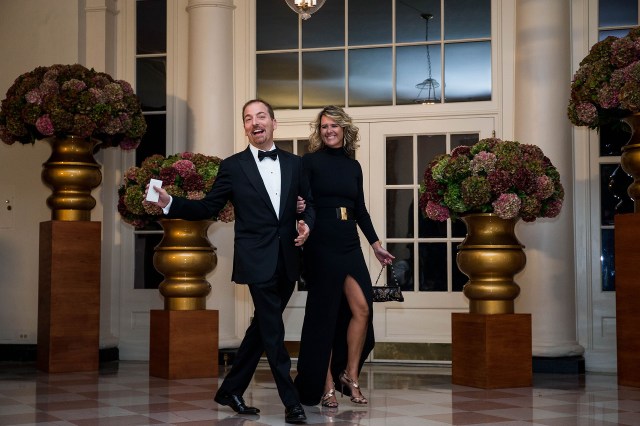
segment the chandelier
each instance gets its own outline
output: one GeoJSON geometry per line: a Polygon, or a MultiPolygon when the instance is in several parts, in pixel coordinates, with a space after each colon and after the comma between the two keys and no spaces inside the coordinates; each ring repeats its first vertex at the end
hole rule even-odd
{"type": "MultiPolygon", "coordinates": [[[[432,73],[430,53],[429,45],[427,43],[426,48],[427,70],[427,78],[423,81],[415,86],[419,91],[417,98],[413,102],[424,104],[435,104],[438,100],[436,96],[436,89],[441,85],[432,77],[432,73]]],[[[421,17],[425,20],[426,24],[425,41],[428,41],[428,31],[429,21],[433,18],[433,14],[421,13],[421,17]]]]}
{"type": "Polygon", "coordinates": [[[303,20],[309,19],[313,13],[314,13],[324,4],[325,0],[285,0],[286,4],[295,12],[299,14],[303,20]]]}

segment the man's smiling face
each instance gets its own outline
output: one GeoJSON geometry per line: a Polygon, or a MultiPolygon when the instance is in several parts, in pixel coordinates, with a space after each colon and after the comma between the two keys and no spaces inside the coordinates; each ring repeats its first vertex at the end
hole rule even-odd
{"type": "Polygon", "coordinates": [[[245,133],[247,136],[250,144],[259,149],[264,150],[270,150],[273,144],[273,133],[277,126],[276,120],[271,118],[268,108],[262,102],[256,101],[246,106],[243,115],[245,133]]]}

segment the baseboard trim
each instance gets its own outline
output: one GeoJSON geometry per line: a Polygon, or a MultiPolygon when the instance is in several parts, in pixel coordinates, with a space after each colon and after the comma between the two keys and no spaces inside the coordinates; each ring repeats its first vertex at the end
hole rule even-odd
{"type": "Polygon", "coordinates": [[[532,363],[533,373],[567,374],[585,374],[585,360],[583,356],[555,357],[539,357],[533,356],[532,363]]]}

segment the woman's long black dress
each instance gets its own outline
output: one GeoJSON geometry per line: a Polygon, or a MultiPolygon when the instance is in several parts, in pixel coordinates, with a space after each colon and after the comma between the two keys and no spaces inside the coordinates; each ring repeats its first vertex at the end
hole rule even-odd
{"type": "Polygon", "coordinates": [[[363,178],[361,166],[356,160],[348,157],[342,148],[326,148],[303,157],[303,164],[309,176],[316,212],[315,226],[303,248],[304,276],[308,291],[295,383],[300,395],[301,402],[306,405],[315,405],[319,403],[323,394],[328,364],[331,356],[331,370],[335,382],[347,364],[347,344],[346,335],[351,313],[343,290],[345,278],[349,275],[355,279],[361,288],[368,303],[370,312],[368,329],[358,371],[374,346],[372,294],[372,283],[365,263],[357,229],[358,225],[371,245],[378,239],[365,204],[363,192],[363,178]],[[346,208],[348,220],[340,220],[340,207],[346,208]]]}

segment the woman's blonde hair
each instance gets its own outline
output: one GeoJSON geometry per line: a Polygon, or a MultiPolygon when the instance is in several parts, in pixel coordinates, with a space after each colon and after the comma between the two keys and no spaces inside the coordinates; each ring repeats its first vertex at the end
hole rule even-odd
{"type": "Polygon", "coordinates": [[[349,157],[354,157],[355,151],[358,147],[359,135],[359,129],[354,125],[350,116],[340,107],[331,105],[323,108],[318,114],[315,121],[311,125],[313,131],[309,138],[309,152],[315,152],[325,147],[321,137],[321,120],[323,116],[333,119],[343,129],[344,137],[343,148],[349,157]]]}

